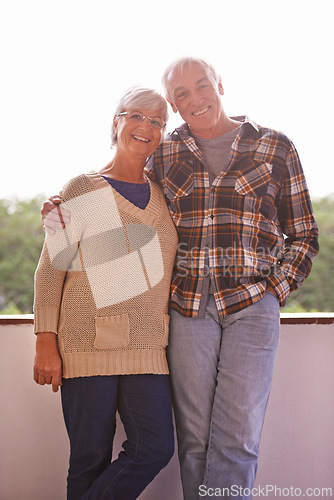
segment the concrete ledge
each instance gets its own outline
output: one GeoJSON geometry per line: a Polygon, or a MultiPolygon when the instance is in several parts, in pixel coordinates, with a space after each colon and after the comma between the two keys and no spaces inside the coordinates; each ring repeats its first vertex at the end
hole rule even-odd
{"type": "Polygon", "coordinates": [[[20,315],[0,315],[0,325],[24,325],[33,324],[34,320],[34,315],[32,314],[25,314],[20,315]]]}
{"type": "Polygon", "coordinates": [[[280,320],[281,324],[288,324],[292,325],[297,324],[334,324],[334,313],[326,312],[320,313],[322,312],[311,313],[281,313],[281,318],[280,320]]]}

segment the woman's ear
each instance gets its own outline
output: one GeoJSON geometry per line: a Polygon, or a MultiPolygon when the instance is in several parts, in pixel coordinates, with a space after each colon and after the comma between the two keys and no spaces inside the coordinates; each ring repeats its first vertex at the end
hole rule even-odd
{"type": "Polygon", "coordinates": [[[116,133],[118,124],[119,117],[118,117],[115,115],[113,119],[113,125],[116,133]]]}

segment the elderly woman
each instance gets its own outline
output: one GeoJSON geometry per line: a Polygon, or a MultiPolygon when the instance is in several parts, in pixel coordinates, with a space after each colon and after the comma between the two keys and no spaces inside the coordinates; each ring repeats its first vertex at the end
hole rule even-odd
{"type": "Polygon", "coordinates": [[[70,460],[68,476],[68,499],[102,499],[128,500],[135,499],[170,460],[174,449],[172,416],[165,348],[168,342],[168,304],[171,276],[177,243],[177,236],[160,188],[144,176],[145,161],[162,141],[167,119],[167,106],[163,97],[152,89],[132,88],[122,97],[113,119],[112,138],[115,151],[112,161],[100,171],[81,175],[69,181],[61,193],[62,204],[71,214],[71,221],[53,234],[47,234],[35,277],[35,331],[37,335],[34,379],[39,385],[50,384],[55,392],[61,386],[63,413],[70,441],[70,460]],[[117,410],[122,420],[127,438],[117,459],[111,461],[117,410]]]}

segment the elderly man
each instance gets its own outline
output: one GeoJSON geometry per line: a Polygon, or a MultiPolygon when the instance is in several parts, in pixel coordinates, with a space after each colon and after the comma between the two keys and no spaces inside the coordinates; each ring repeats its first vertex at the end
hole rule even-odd
{"type": "Polygon", "coordinates": [[[295,148],[289,139],[281,133],[257,125],[244,117],[229,118],[222,107],[223,86],[213,67],[199,59],[183,59],[172,64],[166,71],[163,78],[166,94],[174,112],[179,112],[185,123],[170,135],[156,152],[148,165],[154,177],[161,185],[169,204],[170,212],[179,233],[179,247],[171,289],[171,314],[169,355],[184,497],[188,500],[220,494],[226,498],[249,498],[256,474],[260,436],[271,383],[279,335],[279,306],[284,306],[291,292],[299,287],[310,271],[312,262],[317,253],[317,230],[303,173],[295,148]]]}
{"type": "Polygon", "coordinates": [[[279,336],[279,307],[284,306],[291,292],[299,287],[308,275],[318,250],[318,233],[304,176],[296,150],[290,140],[282,133],[259,126],[245,117],[228,118],[223,108],[221,98],[224,92],[221,80],[212,66],[200,59],[187,58],[174,62],[166,71],[163,78],[167,98],[174,112],[179,112],[185,123],[168,136],[146,165],[149,175],[161,185],[180,238],[171,288],[169,358],[184,498],[188,500],[218,496],[229,498],[249,499],[256,475],[260,438],[272,377],[279,336]]]}

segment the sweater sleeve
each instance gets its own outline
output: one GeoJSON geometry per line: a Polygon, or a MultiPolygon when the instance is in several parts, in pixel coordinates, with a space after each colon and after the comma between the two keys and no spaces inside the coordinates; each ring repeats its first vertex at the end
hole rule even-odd
{"type": "Polygon", "coordinates": [[[57,333],[59,313],[62,296],[63,286],[68,270],[81,271],[81,266],[78,249],[82,231],[82,219],[80,212],[80,181],[72,180],[64,187],[61,195],[62,199],[62,206],[69,210],[71,214],[71,220],[64,229],[57,229],[53,235],[47,234],[44,243],[39,262],[35,273],[34,288],[34,327],[35,333],[44,332],[52,332],[57,333]]]}
{"type": "Polygon", "coordinates": [[[58,322],[60,305],[64,280],[67,272],[58,270],[52,266],[47,244],[47,240],[45,240],[38,266],[35,273],[34,288],[34,329],[35,333],[44,332],[52,332],[57,333],[58,322]]]}

